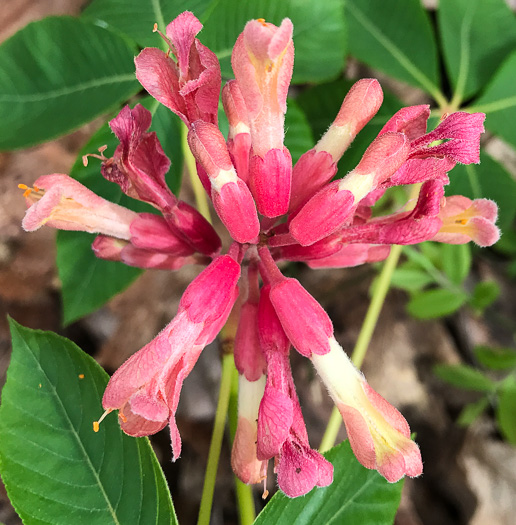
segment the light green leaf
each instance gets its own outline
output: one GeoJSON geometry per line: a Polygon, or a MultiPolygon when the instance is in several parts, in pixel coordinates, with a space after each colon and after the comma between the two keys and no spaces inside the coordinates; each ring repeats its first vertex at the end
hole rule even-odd
{"type": "Polygon", "coordinates": [[[294,66],[293,83],[315,82],[334,78],[343,70],[345,58],[346,33],[343,10],[343,0],[327,0],[323,2],[314,2],[310,0],[286,0],[279,2],[268,0],[255,0],[251,2],[236,2],[232,0],[220,0],[207,19],[203,21],[205,26],[199,38],[202,42],[218,55],[221,64],[222,74],[226,77],[233,77],[230,61],[233,47],[236,40],[249,20],[261,18],[278,26],[286,16],[292,20],[294,27],[293,39],[296,52],[294,66]]]}
{"type": "Polygon", "coordinates": [[[93,24],[69,17],[51,17],[30,24],[18,32],[0,46],[0,113],[2,117],[2,125],[0,133],[0,150],[19,148],[45,141],[70,131],[111,109],[138,91],[140,87],[135,78],[133,61],[134,51],[123,38],[93,24]]]}
{"type": "Polygon", "coordinates": [[[494,281],[485,281],[477,284],[469,301],[470,306],[481,313],[499,297],[501,291],[499,285],[494,281]]]}
{"type": "Polygon", "coordinates": [[[430,319],[449,315],[459,309],[467,301],[467,295],[463,293],[441,288],[421,292],[416,295],[408,302],[407,307],[408,312],[413,316],[419,319],[430,319]]]}
{"type": "Polygon", "coordinates": [[[387,74],[423,89],[439,101],[443,98],[438,89],[439,81],[436,43],[428,17],[419,0],[346,0],[346,11],[348,18],[348,44],[350,53],[359,60],[387,74]]]}
{"type": "Polygon", "coordinates": [[[461,99],[467,98],[479,91],[487,82],[509,53],[516,48],[516,19],[504,0],[446,0],[439,3],[438,14],[440,33],[442,39],[445,62],[457,96],[461,99]]]}
{"type": "Polygon", "coordinates": [[[462,427],[468,427],[486,410],[489,405],[489,400],[487,397],[483,397],[475,402],[467,404],[462,410],[457,420],[457,424],[462,427]]]}
{"type": "Polygon", "coordinates": [[[396,268],[392,276],[391,282],[392,286],[408,291],[413,292],[417,291],[434,282],[434,279],[426,272],[419,269],[407,268],[403,267],[396,268]]]}
{"type": "Polygon", "coordinates": [[[255,525],[304,525],[323,524],[392,525],[400,500],[403,481],[391,485],[375,471],[368,470],[361,466],[355,458],[347,441],[328,451],[325,455],[334,466],[334,480],[330,486],[323,488],[316,488],[304,497],[290,499],[280,492],[275,495],[255,520],[255,525]]]}
{"type": "Polygon", "coordinates": [[[85,525],[122,525],[176,524],[177,520],[163,475],[148,440],[144,438],[135,439],[123,434],[114,415],[106,418],[97,434],[93,432],[92,423],[103,411],[100,399],[108,379],[107,375],[96,362],[70,341],[53,333],[27,329],[11,320],[13,350],[0,410],[0,463],[3,481],[15,509],[26,524],[85,525]]]}
{"type": "Polygon", "coordinates": [[[473,106],[467,109],[471,112],[482,112],[487,114],[485,125],[488,130],[502,138],[514,147],[516,147],[516,135],[514,132],[514,124],[516,117],[516,94],[514,88],[514,78],[516,78],[516,52],[512,52],[497,71],[479,99],[476,100],[473,106]]]}
{"type": "Polygon", "coordinates": [[[470,271],[471,265],[471,253],[470,246],[467,244],[458,245],[445,244],[441,245],[442,263],[443,270],[452,283],[459,285],[463,283],[470,271]]]}
{"type": "Polygon", "coordinates": [[[504,382],[504,384],[499,394],[498,404],[496,414],[498,424],[503,435],[508,442],[516,446],[516,381],[513,377],[509,380],[504,382]]]}
{"type": "Polygon", "coordinates": [[[293,165],[297,161],[302,154],[314,146],[312,131],[306,117],[301,109],[297,104],[295,100],[288,98],[288,108],[285,120],[285,145],[291,153],[293,165]]]}
{"type": "Polygon", "coordinates": [[[474,348],[474,352],[477,359],[481,364],[490,369],[495,370],[504,370],[516,367],[516,350],[509,348],[494,348],[482,345],[480,345],[474,348]]]}
{"type": "Polygon", "coordinates": [[[486,198],[494,200],[499,206],[499,216],[497,224],[503,232],[512,230],[514,220],[516,216],[516,208],[514,204],[516,200],[516,182],[508,172],[497,162],[487,154],[481,152],[481,163],[477,165],[457,165],[450,174],[450,185],[446,187],[446,195],[463,195],[472,199],[479,198],[486,198]]]}
{"type": "Polygon", "coordinates": [[[462,389],[483,392],[492,392],[495,388],[495,383],[485,376],[481,371],[466,365],[459,364],[457,365],[449,365],[441,364],[434,367],[434,371],[437,376],[445,382],[462,389]]]}
{"type": "Polygon", "coordinates": [[[167,25],[183,11],[192,11],[201,21],[209,14],[210,6],[217,5],[217,0],[95,0],[86,7],[82,14],[82,18],[90,20],[100,25],[110,27],[123,33],[132,39],[141,47],[161,47],[165,44],[157,33],[153,33],[153,27],[156,22],[160,30],[164,33],[167,25]]]}

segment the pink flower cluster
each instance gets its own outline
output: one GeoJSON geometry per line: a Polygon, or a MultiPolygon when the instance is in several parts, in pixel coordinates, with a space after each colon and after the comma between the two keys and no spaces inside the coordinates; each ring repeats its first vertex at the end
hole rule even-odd
{"type": "Polygon", "coordinates": [[[365,467],[378,470],[390,483],[423,472],[420,452],[402,415],[367,384],[334,337],[332,322],[324,310],[297,280],[283,276],[277,261],[304,261],[313,268],[346,267],[386,259],[392,244],[413,244],[430,239],[450,243],[476,242],[484,247],[497,241],[496,204],[484,199],[472,201],[462,196],[443,197],[449,171],[458,163],[477,163],[484,115],[458,112],[445,117],[434,131],[426,132],[430,109],[425,105],[402,108],[385,125],[353,171],[337,179],[337,163],[355,137],[378,110],[384,97],[378,81],[369,78],[358,81],[346,96],[337,117],[323,137],[292,167],[291,154],[284,144],[284,116],[294,57],[291,20],[286,19],[277,27],[262,20],[249,21],[235,44],[231,61],[235,75],[222,89],[222,102],[230,124],[227,140],[216,125],[222,75],[216,56],[195,37],[202,26],[192,13],[184,12],[168,25],[165,38],[170,46],[169,52],[147,47],[135,58],[137,78],[151,95],[178,115],[188,127],[188,143],[196,161],[198,175],[219,217],[234,241],[225,255],[220,255],[221,243],[216,231],[194,208],[176,198],[166,186],[164,176],[170,165],[155,134],[148,132],[152,115],[140,105],[124,108],[110,124],[120,143],[111,159],[102,156],[102,174],[130,196],[152,204],[162,215],[134,212],[106,201],[65,175],[54,174],[37,179],[34,189],[24,187],[29,207],[22,226],[31,231],[45,224],[58,228],[98,233],[93,245],[96,256],[145,268],[176,269],[190,262],[209,265],[186,289],[175,318],[149,343],[125,362],[111,378],[102,400],[106,411],[118,410],[121,428],[131,436],[150,435],[169,425],[174,459],[180,455],[181,442],[175,419],[181,387],[204,347],[214,339],[232,312],[239,319],[234,348],[235,363],[240,375],[238,427],[232,453],[232,469],[246,483],[257,483],[265,477],[268,461],[273,459],[280,487],[288,496],[295,497],[332,482],[333,466],[310,446],[288,359],[291,347],[311,360],[343,417],[353,452],[365,467]],[[372,208],[388,187],[420,183],[419,199],[405,210],[386,216],[372,216],[372,208]]]}

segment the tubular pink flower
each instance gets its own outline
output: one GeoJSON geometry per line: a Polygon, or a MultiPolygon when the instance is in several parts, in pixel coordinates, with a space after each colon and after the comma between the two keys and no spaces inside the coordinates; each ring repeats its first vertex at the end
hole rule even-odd
{"type": "Polygon", "coordinates": [[[490,246],[497,242],[500,236],[499,230],[495,225],[497,217],[497,205],[493,201],[486,199],[480,199],[472,200],[462,196],[456,196],[446,197],[445,203],[440,212],[439,217],[442,221],[442,226],[432,240],[452,244],[463,244],[472,240],[478,245],[483,247],[490,246]]]}
{"type": "Polygon", "coordinates": [[[136,213],[121,206],[112,203],[100,197],[74,179],[64,174],[53,174],[39,177],[35,182],[33,189],[22,186],[25,191],[26,202],[28,207],[21,226],[27,231],[34,231],[45,225],[63,230],[82,231],[93,233],[99,233],[127,240],[130,238],[130,225],[137,217],[136,213]]]}
{"type": "Polygon", "coordinates": [[[289,497],[296,497],[307,493],[315,486],[325,486],[331,484],[333,477],[333,467],[317,452],[310,448],[304,423],[292,376],[288,357],[290,345],[271,301],[271,287],[265,285],[260,296],[259,313],[259,328],[260,338],[267,361],[267,380],[264,393],[258,411],[256,456],[260,459],[266,460],[274,457],[278,458],[278,483],[282,491],[289,497]]]}
{"type": "Polygon", "coordinates": [[[290,223],[289,230],[293,237],[303,246],[310,245],[330,235],[346,224],[357,204],[380,184],[391,176],[406,160],[410,147],[405,135],[398,133],[386,133],[379,135],[366,151],[357,167],[344,178],[333,182],[323,188],[304,205],[290,223]]]}
{"type": "Polygon", "coordinates": [[[180,302],[177,316],[172,321],[157,337],[125,362],[115,373],[110,380],[103,397],[103,407],[107,410],[118,410],[122,428],[128,435],[139,436],[152,434],[162,429],[168,422],[170,426],[174,460],[180,455],[181,442],[175,421],[175,417],[181,386],[197,360],[202,350],[216,335],[226,320],[237,296],[235,292],[240,273],[240,267],[228,254],[214,260],[187,288],[180,302]]]}
{"type": "Polygon", "coordinates": [[[418,476],[422,473],[422,462],[419,448],[410,438],[410,429],[404,417],[368,385],[363,376],[353,365],[338,343],[332,338],[330,352],[324,355],[313,354],[311,360],[333,399],[343,418],[353,452],[361,464],[370,469],[376,469],[390,482],[396,482],[405,475],[413,477],[418,476]]]}
{"type": "Polygon", "coordinates": [[[259,211],[267,217],[277,217],[287,212],[289,205],[292,170],[290,152],[283,146],[284,130],[284,115],[286,111],[286,99],[290,80],[292,75],[294,50],[292,39],[293,26],[289,19],[284,19],[279,28],[260,19],[248,22],[235,44],[232,56],[233,70],[247,108],[252,145],[249,172],[249,183],[259,211]]]}
{"type": "Polygon", "coordinates": [[[187,125],[196,120],[217,123],[218,102],[221,82],[220,65],[214,53],[200,43],[196,36],[203,26],[191,12],[183,12],[167,26],[166,33],[171,45],[169,53],[153,48],[146,48],[135,58],[136,76],[144,88],[157,100],[177,114],[187,125]],[[170,57],[170,53],[175,56],[177,63],[170,57]]]}
{"type": "Polygon", "coordinates": [[[170,166],[170,161],[163,150],[155,132],[149,133],[147,131],[151,124],[151,113],[139,104],[132,110],[126,105],[115,118],[110,121],[110,126],[120,142],[115,151],[113,158],[103,160],[101,172],[106,179],[119,185],[123,192],[131,197],[147,202],[161,210],[173,207],[177,203],[177,199],[166,185],[165,176],[170,166]]]}
{"type": "Polygon", "coordinates": [[[257,237],[260,230],[260,226],[256,209],[252,196],[247,186],[237,175],[232,163],[222,134],[215,125],[200,121],[193,123],[188,134],[188,142],[195,158],[207,173],[211,183],[211,194],[214,206],[219,216],[231,234],[234,240],[243,243],[251,241],[257,237]]]}
{"type": "Polygon", "coordinates": [[[290,205],[290,210],[293,211],[306,202],[307,199],[333,178],[337,170],[337,163],[358,133],[377,112],[383,100],[383,93],[379,83],[376,79],[361,79],[354,84],[346,96],[335,120],[313,149],[305,153],[294,166],[292,177],[292,191],[290,205]]]}

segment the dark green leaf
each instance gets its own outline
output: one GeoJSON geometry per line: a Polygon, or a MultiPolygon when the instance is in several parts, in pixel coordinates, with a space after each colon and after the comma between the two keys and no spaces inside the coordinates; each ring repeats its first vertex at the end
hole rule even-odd
{"type": "Polygon", "coordinates": [[[486,409],[489,405],[489,400],[487,397],[483,397],[475,402],[467,404],[462,410],[457,420],[457,424],[462,427],[467,427],[471,425],[486,409]]]}
{"type": "Polygon", "coordinates": [[[475,347],[474,351],[475,355],[479,362],[486,367],[493,370],[504,370],[516,367],[516,350],[509,348],[493,348],[483,345],[475,347]]]}
{"type": "Polygon", "coordinates": [[[142,47],[160,47],[165,44],[158,35],[153,32],[154,23],[158,24],[160,30],[165,32],[166,25],[182,12],[187,10],[192,12],[202,21],[209,11],[211,5],[216,5],[218,1],[208,0],[95,0],[82,12],[82,17],[113,28],[126,34],[142,47]]]}
{"type": "Polygon", "coordinates": [[[437,94],[439,81],[436,44],[428,17],[419,0],[346,0],[346,11],[348,18],[348,44],[350,53],[359,60],[394,77],[421,88],[433,95],[437,94]]]}
{"type": "Polygon", "coordinates": [[[327,0],[323,2],[314,2],[310,0],[285,0],[281,2],[273,2],[269,0],[257,0],[237,3],[233,0],[220,0],[207,19],[203,20],[205,26],[200,36],[200,40],[217,54],[221,63],[222,74],[227,77],[233,77],[230,61],[234,43],[248,21],[252,19],[262,18],[278,26],[286,16],[292,20],[294,27],[293,37],[296,53],[293,78],[294,83],[316,82],[336,77],[343,70],[345,55],[345,30],[343,8],[343,0],[327,0]]]}
{"type": "Polygon", "coordinates": [[[437,376],[444,381],[452,385],[462,389],[483,392],[491,392],[495,389],[495,384],[479,370],[466,365],[459,364],[455,365],[449,365],[441,364],[434,367],[434,371],[437,376]]]}
{"type": "Polygon", "coordinates": [[[0,410],[0,458],[2,477],[13,505],[25,524],[50,523],[58,525],[155,524],[169,524],[177,522],[164,477],[147,438],[134,439],[123,434],[114,415],[106,418],[97,434],[93,432],[92,423],[102,412],[100,398],[109,377],[95,361],[71,342],[53,333],[27,329],[11,321],[13,351],[0,410]]]}
{"type": "Polygon", "coordinates": [[[470,306],[481,313],[496,300],[500,294],[500,286],[494,281],[485,281],[477,284],[469,301],[470,306]]]}
{"type": "Polygon", "coordinates": [[[434,279],[424,270],[400,267],[395,269],[391,281],[392,286],[411,292],[417,291],[434,282],[434,279]]]}
{"type": "Polygon", "coordinates": [[[288,99],[288,108],[285,120],[285,145],[290,151],[292,158],[292,162],[295,163],[303,153],[310,149],[314,146],[314,142],[311,129],[303,112],[293,99],[288,99]]]}
{"type": "Polygon", "coordinates": [[[407,307],[408,312],[413,316],[419,319],[428,319],[446,316],[458,310],[467,300],[467,295],[464,293],[441,288],[422,292],[417,294],[408,302],[407,307]]]}
{"type": "Polygon", "coordinates": [[[347,441],[330,450],[325,456],[334,464],[334,480],[330,487],[313,489],[309,494],[303,497],[290,499],[278,491],[256,519],[255,525],[303,525],[326,524],[392,525],[400,500],[403,483],[390,484],[375,471],[368,470],[361,466],[355,458],[347,441]]]}
{"type": "Polygon", "coordinates": [[[499,205],[499,214],[498,225],[503,232],[512,230],[516,211],[514,204],[516,200],[516,182],[508,172],[497,162],[487,154],[481,154],[481,163],[477,165],[457,165],[450,174],[450,185],[446,187],[446,196],[457,194],[463,195],[472,199],[479,198],[486,198],[494,200],[499,205]]]}
{"type": "Polygon", "coordinates": [[[53,17],[29,24],[0,46],[0,113],[2,117],[2,130],[0,134],[0,150],[24,147],[53,138],[74,129],[112,108],[138,91],[140,87],[135,78],[133,61],[134,49],[130,48],[124,39],[107,30],[77,19],[66,17],[53,17]]]}
{"type": "Polygon", "coordinates": [[[480,98],[476,100],[473,107],[468,108],[468,111],[475,112],[483,112],[487,114],[485,125],[488,130],[499,136],[514,147],[516,147],[516,135],[514,132],[514,124],[516,117],[516,95],[514,89],[514,78],[516,78],[516,52],[513,52],[496,72],[480,98]]]}
{"type": "Polygon", "coordinates": [[[468,98],[484,86],[509,53],[516,48],[516,21],[514,15],[504,0],[446,0],[439,3],[438,14],[440,33],[442,39],[445,62],[455,90],[459,92],[461,98],[468,98]]]}
{"type": "Polygon", "coordinates": [[[510,378],[510,380],[505,382],[499,394],[498,405],[496,415],[499,427],[506,440],[511,444],[516,445],[516,381],[514,378],[510,378]]]}
{"type": "Polygon", "coordinates": [[[442,262],[442,266],[443,270],[451,282],[458,285],[462,284],[468,275],[471,267],[471,253],[470,246],[467,244],[458,245],[444,244],[441,246],[442,262]]]}

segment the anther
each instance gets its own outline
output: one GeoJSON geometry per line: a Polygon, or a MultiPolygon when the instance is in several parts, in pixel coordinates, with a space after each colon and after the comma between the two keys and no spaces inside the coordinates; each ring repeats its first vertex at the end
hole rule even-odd
{"type": "Polygon", "coordinates": [[[82,160],[84,167],[88,167],[88,157],[91,157],[96,158],[104,162],[110,160],[104,155],[104,151],[107,149],[108,145],[104,145],[98,148],[98,150],[99,154],[93,154],[93,153],[82,155],[82,160]]]}
{"type": "Polygon", "coordinates": [[[98,421],[94,421],[93,424],[93,431],[98,433],[100,424],[107,415],[112,412],[113,409],[107,409],[102,415],[99,419],[98,421]]]}

